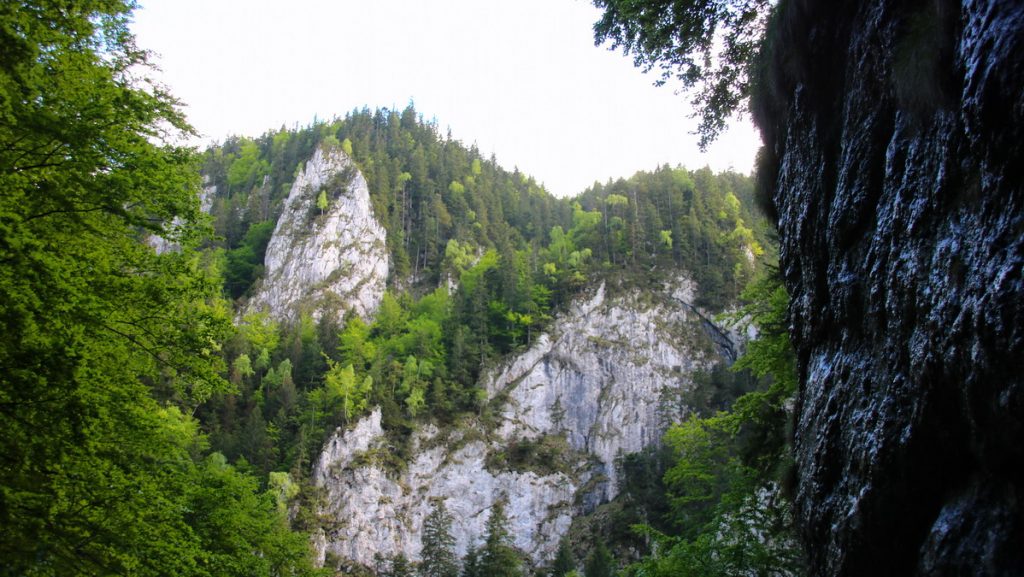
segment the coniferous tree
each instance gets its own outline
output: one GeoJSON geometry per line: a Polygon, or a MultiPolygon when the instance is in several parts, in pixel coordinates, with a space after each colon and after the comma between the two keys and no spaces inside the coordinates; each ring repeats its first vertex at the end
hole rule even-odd
{"type": "Polygon", "coordinates": [[[383,577],[413,577],[414,573],[414,569],[405,554],[400,552],[399,554],[393,555],[388,558],[387,569],[384,573],[383,577]]]}
{"type": "Polygon", "coordinates": [[[459,572],[457,560],[454,549],[455,541],[451,534],[452,517],[447,511],[443,501],[438,501],[429,515],[425,519],[423,528],[421,560],[418,573],[422,577],[457,577],[459,572]]]}
{"type": "Polygon", "coordinates": [[[491,513],[487,523],[487,534],[480,558],[480,575],[488,577],[521,577],[522,573],[520,556],[512,545],[511,537],[508,527],[508,521],[505,511],[506,500],[498,499],[492,507],[491,513]]]}
{"type": "Polygon", "coordinates": [[[599,541],[595,549],[588,558],[584,567],[584,577],[611,577],[615,574],[614,560],[603,541],[599,541]]]}
{"type": "Polygon", "coordinates": [[[483,577],[480,566],[480,552],[475,546],[470,545],[467,550],[466,554],[463,559],[463,563],[461,577],[483,577]]]}
{"type": "Polygon", "coordinates": [[[567,538],[563,538],[560,542],[559,547],[552,565],[552,568],[550,573],[551,577],[563,577],[572,571],[576,569],[576,562],[574,558],[567,538]]]}

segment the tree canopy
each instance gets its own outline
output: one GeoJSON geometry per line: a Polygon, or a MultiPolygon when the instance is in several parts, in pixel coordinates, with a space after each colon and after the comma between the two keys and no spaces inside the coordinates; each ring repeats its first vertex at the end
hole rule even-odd
{"type": "Polygon", "coordinates": [[[610,41],[612,49],[620,49],[633,56],[634,64],[647,72],[658,68],[660,76],[656,84],[661,85],[671,81],[678,82],[683,90],[693,92],[692,103],[700,120],[698,130],[700,148],[704,149],[724,130],[727,119],[742,108],[750,94],[751,69],[759,48],[771,2],[767,0],[593,0],[594,5],[605,11],[594,27],[595,44],[599,45],[610,41]]]}
{"type": "Polygon", "coordinates": [[[0,334],[0,554],[3,575],[264,575],[309,572],[308,548],[303,537],[290,531],[273,498],[259,490],[259,483],[210,454],[191,412],[214,394],[230,390],[217,346],[231,331],[226,310],[218,306],[219,289],[192,248],[202,233],[195,154],[172,143],[190,130],[169,94],[147,79],[147,54],[137,49],[127,27],[133,2],[111,0],[43,1],[4,3],[0,9],[0,334]],[[181,249],[159,253],[144,241],[156,234],[181,249]]]}

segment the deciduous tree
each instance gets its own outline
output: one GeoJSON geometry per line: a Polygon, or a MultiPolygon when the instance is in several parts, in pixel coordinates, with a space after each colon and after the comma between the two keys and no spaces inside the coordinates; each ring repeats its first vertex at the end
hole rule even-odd
{"type": "Polygon", "coordinates": [[[744,105],[750,94],[751,68],[764,31],[765,22],[771,3],[766,0],[594,0],[594,5],[604,10],[602,17],[594,25],[595,44],[610,42],[613,49],[621,49],[628,55],[632,55],[635,65],[647,72],[658,68],[660,76],[656,83],[678,82],[684,90],[693,91],[692,103],[700,120],[698,131],[701,148],[706,148],[724,128],[727,119],[744,105]]]}
{"type": "Polygon", "coordinates": [[[147,54],[136,47],[128,27],[133,2],[114,0],[4,2],[0,8],[0,338],[0,554],[3,575],[247,575],[304,574],[310,569],[304,537],[290,533],[272,498],[260,492],[257,481],[236,471],[215,455],[203,460],[204,442],[190,413],[216,393],[228,391],[217,347],[228,335],[230,320],[215,303],[219,291],[192,250],[203,233],[194,153],[172,143],[189,130],[172,97],[148,79],[147,54]],[[181,248],[158,254],[144,239],[157,234],[181,248]]]}

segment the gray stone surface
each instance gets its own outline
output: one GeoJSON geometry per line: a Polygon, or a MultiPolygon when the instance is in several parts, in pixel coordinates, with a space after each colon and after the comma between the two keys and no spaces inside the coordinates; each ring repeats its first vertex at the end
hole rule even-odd
{"type": "Polygon", "coordinates": [[[326,445],[315,468],[314,482],[325,490],[326,504],[322,512],[331,521],[315,541],[321,563],[328,553],[370,566],[375,552],[387,555],[403,552],[415,561],[420,552],[420,528],[433,499],[444,499],[455,521],[453,529],[458,554],[482,540],[490,508],[497,499],[508,498],[507,510],[516,546],[539,562],[550,559],[575,516],[618,493],[615,458],[657,443],[669,424],[686,414],[678,395],[692,385],[692,374],[723,359],[701,316],[680,298],[693,298],[692,282],[680,277],[653,302],[636,291],[610,298],[603,286],[571,307],[527,350],[483,377],[483,383],[493,401],[501,404],[497,424],[490,429],[471,419],[454,430],[442,432],[430,424],[414,433],[415,455],[404,472],[391,472],[367,457],[369,449],[387,450],[378,409],[350,430],[337,432],[326,445]],[[535,472],[487,468],[488,455],[524,439],[536,439],[544,435],[564,435],[571,448],[568,471],[545,474],[535,472]]]}
{"type": "Polygon", "coordinates": [[[266,276],[256,289],[247,309],[251,311],[267,310],[273,317],[284,320],[293,319],[301,312],[309,312],[316,320],[326,313],[339,318],[349,309],[366,319],[375,311],[383,296],[389,269],[385,230],[374,216],[365,179],[345,153],[337,146],[321,146],[305,165],[293,184],[268,246],[265,258],[266,276]],[[317,199],[322,189],[326,191],[330,204],[324,212],[317,208],[317,199]]]}

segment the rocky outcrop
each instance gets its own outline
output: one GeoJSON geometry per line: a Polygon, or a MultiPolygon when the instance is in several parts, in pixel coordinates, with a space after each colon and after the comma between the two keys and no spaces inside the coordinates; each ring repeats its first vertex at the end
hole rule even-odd
{"type": "Polygon", "coordinates": [[[715,362],[731,359],[719,355],[713,340],[723,332],[717,327],[709,331],[702,316],[692,308],[694,286],[683,277],[676,288],[678,299],[662,306],[642,307],[634,300],[607,302],[602,285],[593,297],[577,304],[549,333],[541,336],[530,350],[513,360],[509,366],[485,381],[490,398],[500,395],[505,402],[499,433],[503,439],[534,439],[546,435],[564,434],[573,449],[596,457],[604,481],[600,486],[603,499],[612,499],[617,492],[616,458],[658,443],[668,424],[681,419],[687,410],[679,395],[691,384],[693,372],[707,369],[715,362]]]}
{"type": "Polygon", "coordinates": [[[687,413],[680,396],[692,387],[694,373],[724,359],[703,318],[685,303],[693,303],[692,283],[684,278],[670,284],[676,289],[653,296],[630,293],[609,298],[603,287],[565,312],[529,349],[483,379],[498,422],[488,425],[472,419],[444,432],[430,425],[414,433],[414,457],[403,472],[388,471],[378,458],[388,442],[380,426],[380,412],[374,412],[348,431],[339,431],[330,439],[315,468],[314,481],[325,493],[324,515],[331,520],[317,540],[321,562],[329,554],[370,566],[375,553],[386,555],[402,552],[416,560],[420,550],[420,528],[433,500],[442,499],[455,519],[453,533],[459,555],[482,539],[491,506],[504,497],[516,545],[538,562],[551,558],[574,517],[617,495],[616,457],[656,444],[669,424],[687,413]],[[516,463],[511,447],[547,443],[561,451],[549,463],[516,463]]]}
{"type": "Polygon", "coordinates": [[[761,174],[777,210],[784,278],[792,296],[791,319],[801,378],[795,445],[798,472],[797,515],[815,575],[1024,575],[1024,442],[1024,380],[1019,365],[1024,356],[1024,50],[1024,3],[992,0],[831,2],[781,1],[769,35],[755,112],[766,142],[761,174]]]}
{"type": "Polygon", "coordinates": [[[349,309],[366,319],[375,311],[383,296],[389,269],[385,230],[374,216],[365,179],[340,147],[327,144],[319,147],[295,179],[267,249],[265,260],[265,277],[248,305],[248,310],[266,310],[274,317],[285,320],[294,318],[301,312],[309,312],[316,320],[326,313],[338,318],[349,309]],[[325,201],[327,206],[317,206],[325,201]]]}
{"type": "Polygon", "coordinates": [[[314,481],[323,489],[327,506],[319,512],[333,521],[314,538],[320,563],[324,563],[327,554],[365,566],[372,566],[375,554],[390,555],[401,553],[418,560],[421,548],[421,527],[435,499],[443,499],[454,520],[452,531],[459,555],[463,555],[469,544],[480,545],[491,506],[499,499],[508,499],[509,522],[516,545],[540,558],[551,553],[550,536],[563,534],[570,526],[575,483],[567,474],[540,475],[530,471],[494,471],[487,468],[487,457],[493,446],[487,441],[445,437],[440,443],[438,429],[429,427],[417,432],[415,457],[406,471],[396,475],[372,458],[376,451],[387,451],[386,438],[380,426],[379,409],[358,423],[355,429],[331,438],[316,467],[314,481]]]}

